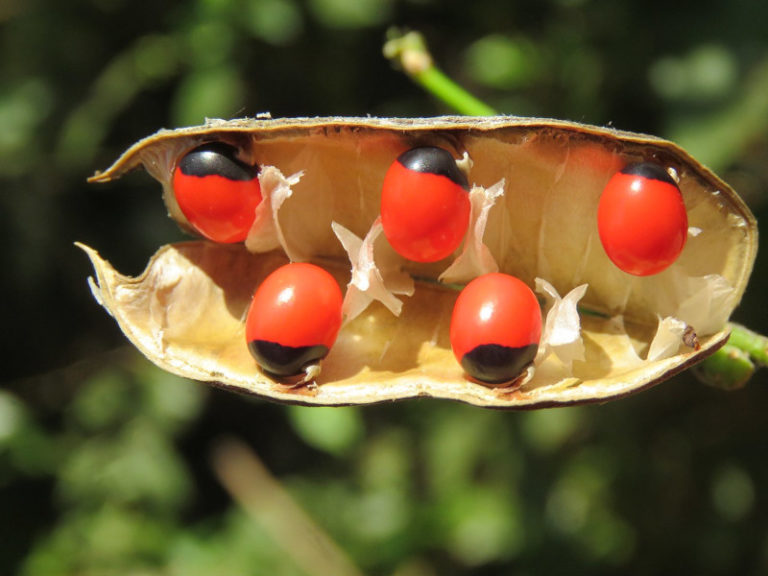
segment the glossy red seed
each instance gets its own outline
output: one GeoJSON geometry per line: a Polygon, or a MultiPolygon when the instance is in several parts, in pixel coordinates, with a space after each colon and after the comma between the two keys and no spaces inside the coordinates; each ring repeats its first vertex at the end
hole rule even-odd
{"type": "Polygon", "coordinates": [[[677,184],[662,167],[651,163],[633,164],[615,174],[607,184],[600,198],[597,217],[600,239],[607,255],[616,266],[625,272],[639,276],[646,276],[661,272],[673,263],[680,255],[687,239],[688,221],[683,199],[677,184]]]}
{"type": "Polygon", "coordinates": [[[419,147],[405,152],[391,165],[385,176],[382,189],[381,214],[383,231],[393,249],[407,259],[419,262],[434,262],[447,257],[457,249],[466,233],[469,224],[470,206],[466,176],[459,170],[453,157],[448,151],[434,147],[419,147]]]}
{"type": "Polygon", "coordinates": [[[522,281],[512,276],[500,273],[482,275],[470,282],[460,293],[455,304],[450,325],[450,340],[454,354],[469,376],[480,381],[493,384],[508,382],[516,378],[535,357],[541,335],[542,321],[540,306],[531,289],[522,281]]]}
{"type": "Polygon", "coordinates": [[[262,282],[255,292],[247,314],[245,330],[248,346],[257,361],[266,371],[279,376],[288,376],[299,374],[306,365],[321,360],[334,344],[342,322],[342,294],[338,284],[331,274],[316,265],[305,263],[291,263],[277,269],[262,282]]]}
{"type": "Polygon", "coordinates": [[[258,168],[244,163],[237,159],[237,149],[224,143],[211,143],[192,150],[181,159],[173,172],[173,187],[177,203],[190,224],[203,236],[216,242],[227,243],[241,242],[246,238],[255,218],[255,211],[262,198],[258,176],[258,168]]]}

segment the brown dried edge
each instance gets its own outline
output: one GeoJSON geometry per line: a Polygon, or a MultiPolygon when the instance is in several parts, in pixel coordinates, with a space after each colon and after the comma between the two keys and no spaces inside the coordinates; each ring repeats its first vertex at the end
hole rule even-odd
{"type": "MultiPolygon", "coordinates": [[[[472,406],[502,411],[523,411],[585,405],[603,404],[631,396],[654,387],[701,362],[726,344],[730,335],[730,330],[725,330],[709,337],[709,341],[687,359],[666,371],[663,375],[620,393],[606,396],[582,398],[578,400],[560,401],[539,400],[525,403],[505,400],[505,398],[517,399],[516,389],[512,388],[507,392],[502,388],[496,388],[499,392],[496,401],[476,399],[473,395],[435,395],[426,393],[422,394],[402,395],[389,398],[377,398],[371,401],[349,402],[313,402],[311,394],[298,394],[294,393],[279,395],[259,394],[247,388],[214,380],[203,381],[205,384],[231,392],[235,392],[282,404],[304,406],[344,407],[357,406],[369,406],[418,399],[449,400],[472,406]]],[[[177,375],[199,381],[180,372],[175,372],[177,375]]],[[[359,386],[378,386],[378,384],[361,384],[359,386]]],[[[164,371],[169,369],[158,364],[164,371]]]]}

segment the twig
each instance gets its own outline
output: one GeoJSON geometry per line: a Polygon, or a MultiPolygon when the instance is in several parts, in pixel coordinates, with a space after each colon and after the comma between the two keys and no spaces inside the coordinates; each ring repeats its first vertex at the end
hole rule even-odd
{"type": "Polygon", "coordinates": [[[302,570],[311,576],[362,576],[361,572],[353,565],[346,555],[330,537],[304,512],[290,495],[271,474],[252,451],[240,441],[229,439],[218,442],[212,454],[213,468],[219,480],[232,497],[250,517],[267,531],[276,543],[282,547],[302,570]]]}
{"type": "Polygon", "coordinates": [[[727,343],[712,355],[693,368],[693,372],[700,381],[718,388],[729,390],[740,389],[748,382],[758,367],[768,365],[768,338],[737,324],[730,323],[732,331],[727,343]]]}
{"type": "Polygon", "coordinates": [[[495,110],[469,93],[443,73],[434,63],[421,34],[417,32],[402,33],[396,30],[391,30],[383,51],[385,56],[399,65],[406,74],[428,92],[455,110],[459,114],[471,116],[490,116],[498,114],[495,110]]]}
{"type": "Polygon", "coordinates": [[[731,323],[732,332],[727,345],[736,347],[748,354],[751,360],[759,366],[768,366],[768,337],[757,333],[739,324],[731,323]]]}

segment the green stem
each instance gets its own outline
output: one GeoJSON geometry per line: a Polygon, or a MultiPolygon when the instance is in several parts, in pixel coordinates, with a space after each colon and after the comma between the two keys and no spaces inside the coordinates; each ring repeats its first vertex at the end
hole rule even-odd
{"type": "Polygon", "coordinates": [[[732,332],[727,345],[735,347],[745,352],[756,365],[760,366],[764,366],[768,365],[768,337],[759,334],[739,324],[731,323],[732,332]]]}
{"type": "Polygon", "coordinates": [[[728,324],[732,331],[727,343],[712,355],[693,368],[693,373],[700,381],[721,389],[732,390],[743,387],[751,377],[757,368],[768,365],[768,337],[759,334],[735,323],[728,324]]]}
{"type": "Polygon", "coordinates": [[[456,84],[439,69],[433,65],[413,76],[414,80],[429,92],[435,95],[446,104],[461,114],[469,116],[492,116],[498,114],[495,110],[470,94],[456,84]]]}
{"type": "Polygon", "coordinates": [[[495,110],[468,92],[443,73],[435,64],[429,53],[422,35],[416,32],[410,32],[403,34],[397,31],[391,31],[383,50],[386,57],[399,65],[408,76],[428,92],[440,100],[460,114],[470,116],[490,116],[498,114],[495,110]]]}
{"type": "Polygon", "coordinates": [[[739,348],[726,343],[725,345],[703,361],[692,368],[692,372],[700,382],[720,389],[731,390],[742,388],[752,376],[756,369],[748,354],[739,348]]]}

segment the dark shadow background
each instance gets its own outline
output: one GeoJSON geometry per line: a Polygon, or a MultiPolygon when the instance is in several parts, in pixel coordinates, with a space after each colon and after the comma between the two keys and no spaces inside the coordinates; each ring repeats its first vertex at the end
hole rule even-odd
{"type": "MultiPolygon", "coordinates": [[[[679,142],[741,193],[760,220],[767,215],[768,165],[768,4],[753,1],[523,0],[517,2],[410,0],[204,0],[140,3],[123,0],[0,0],[0,240],[3,382],[0,392],[0,574],[304,574],[293,559],[302,539],[282,540],[238,508],[216,478],[209,459],[217,438],[235,436],[246,442],[316,522],[366,574],[422,575],[576,573],[603,574],[763,574],[768,572],[766,371],[740,391],[729,393],[704,387],[686,373],[642,395],[601,406],[522,413],[499,413],[435,401],[339,410],[288,408],[215,390],[159,372],[129,347],[113,321],[94,302],[85,283],[91,269],[74,241],[93,245],[121,271],[137,274],[158,246],[184,237],[164,213],[158,184],[139,172],[110,185],[86,185],[86,177],[111,163],[129,145],[159,128],[202,123],[204,117],[327,115],[429,116],[448,112],[385,61],[380,51],[389,26],[422,30],[436,59],[451,76],[503,112],[561,118],[657,134],[679,142]]],[[[764,249],[736,319],[768,333],[764,249]]]]}

